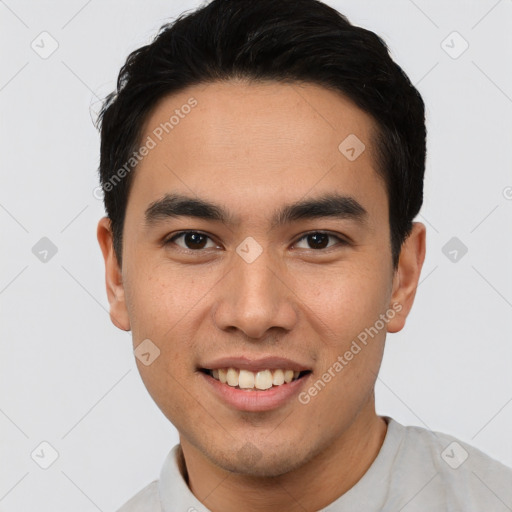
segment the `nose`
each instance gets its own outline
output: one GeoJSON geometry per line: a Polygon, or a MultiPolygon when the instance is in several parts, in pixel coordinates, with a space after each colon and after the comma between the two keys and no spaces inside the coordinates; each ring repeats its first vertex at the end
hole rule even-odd
{"type": "Polygon", "coordinates": [[[286,284],[286,270],[282,268],[270,257],[268,250],[264,250],[256,260],[249,263],[235,254],[233,266],[225,277],[219,284],[218,295],[213,311],[213,318],[217,328],[228,331],[239,330],[252,339],[260,339],[264,337],[269,329],[291,331],[297,323],[298,317],[293,290],[286,284]]]}

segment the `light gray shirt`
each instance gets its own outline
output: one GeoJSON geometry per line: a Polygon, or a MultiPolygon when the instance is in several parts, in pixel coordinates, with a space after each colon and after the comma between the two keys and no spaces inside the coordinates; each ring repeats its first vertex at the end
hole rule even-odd
{"type": "MultiPolygon", "coordinates": [[[[512,470],[473,447],[448,435],[410,426],[405,427],[389,417],[384,417],[388,424],[386,437],[376,459],[357,484],[323,510],[331,512],[512,512],[512,470]]],[[[175,445],[165,460],[159,479],[148,485],[122,507],[118,512],[210,512],[192,493],[183,477],[184,469],[179,466],[179,445],[175,445]]]]}

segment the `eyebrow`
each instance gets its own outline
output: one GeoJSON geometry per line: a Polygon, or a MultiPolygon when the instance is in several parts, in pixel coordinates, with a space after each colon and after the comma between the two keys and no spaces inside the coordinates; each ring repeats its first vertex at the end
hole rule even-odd
{"type": "MultiPolygon", "coordinates": [[[[271,229],[302,220],[322,218],[334,218],[342,220],[353,220],[361,224],[365,224],[369,215],[364,207],[352,197],[333,193],[329,193],[316,198],[301,200],[284,206],[277,210],[271,219],[271,229]]],[[[190,197],[180,194],[166,194],[164,197],[150,204],[145,213],[146,226],[150,227],[169,218],[188,217],[220,222],[226,225],[236,225],[236,218],[221,206],[202,199],[190,197]]]]}

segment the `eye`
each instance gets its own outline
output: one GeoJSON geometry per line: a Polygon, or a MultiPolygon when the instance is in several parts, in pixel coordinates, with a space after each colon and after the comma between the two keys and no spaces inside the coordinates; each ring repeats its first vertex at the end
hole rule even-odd
{"type": "MultiPolygon", "coordinates": [[[[203,233],[196,231],[184,231],[176,234],[164,242],[164,246],[173,243],[183,249],[191,251],[199,251],[205,249],[219,247],[210,237],[203,233]]],[[[305,243],[308,245],[298,248],[305,249],[320,250],[330,248],[335,245],[348,245],[347,241],[333,234],[318,231],[312,232],[302,236],[295,244],[305,243]]]]}
{"type": "Polygon", "coordinates": [[[194,231],[185,231],[175,235],[169,239],[164,242],[164,245],[167,245],[171,243],[175,243],[180,247],[187,250],[199,250],[207,248],[217,247],[217,246],[210,237],[200,232],[194,231]],[[181,239],[181,244],[176,242],[181,239]],[[208,241],[210,241],[210,245],[208,245],[208,241]]]}
{"type": "Polygon", "coordinates": [[[338,241],[340,245],[348,245],[348,242],[339,237],[338,236],[323,232],[312,232],[305,235],[298,240],[297,244],[304,240],[310,247],[300,247],[302,248],[318,250],[329,248],[336,244],[329,244],[329,238],[334,239],[338,241]]]}

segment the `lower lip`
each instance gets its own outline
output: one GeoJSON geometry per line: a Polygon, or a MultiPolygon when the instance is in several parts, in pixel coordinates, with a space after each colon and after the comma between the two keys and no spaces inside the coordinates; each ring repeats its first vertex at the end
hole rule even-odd
{"type": "Polygon", "coordinates": [[[278,408],[298,395],[301,389],[312,374],[309,373],[298,379],[288,383],[273,387],[267,390],[252,390],[248,391],[241,389],[235,388],[223,383],[209,375],[203,372],[199,372],[205,380],[205,382],[213,392],[225,402],[241,411],[259,412],[266,411],[278,408]]]}

